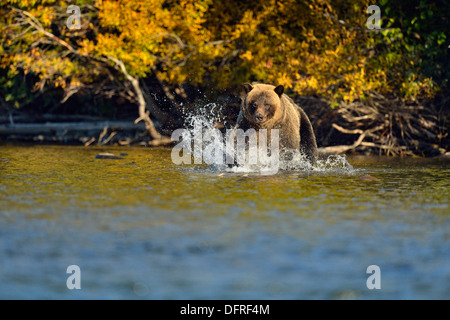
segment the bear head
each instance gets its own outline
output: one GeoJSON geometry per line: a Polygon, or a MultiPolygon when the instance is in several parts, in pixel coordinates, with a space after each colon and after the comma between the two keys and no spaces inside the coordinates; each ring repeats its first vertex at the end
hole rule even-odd
{"type": "Polygon", "coordinates": [[[244,87],[246,95],[245,99],[243,101],[242,111],[245,118],[256,127],[261,128],[268,128],[272,122],[277,119],[280,119],[282,114],[282,105],[281,98],[285,88],[281,85],[276,87],[271,85],[261,84],[256,84],[252,85],[245,82],[244,87]]]}

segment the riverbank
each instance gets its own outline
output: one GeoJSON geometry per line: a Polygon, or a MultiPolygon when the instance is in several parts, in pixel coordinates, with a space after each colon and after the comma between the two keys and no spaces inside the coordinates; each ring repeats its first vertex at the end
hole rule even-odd
{"type": "MultiPolygon", "coordinates": [[[[143,125],[137,125],[131,121],[105,121],[88,122],[44,123],[4,125],[0,125],[0,145],[12,145],[16,144],[35,145],[59,145],[93,147],[94,146],[151,147],[155,146],[150,138],[143,125]]],[[[318,147],[319,155],[323,157],[334,154],[371,155],[380,155],[380,153],[372,150],[365,145],[355,146],[354,144],[348,145],[322,146],[319,141],[318,147]]],[[[443,148],[436,146],[431,154],[424,157],[443,157],[450,158],[450,152],[443,148]]],[[[420,156],[415,154],[406,154],[403,156],[420,156]]]]}
{"type": "MultiPolygon", "coordinates": [[[[342,104],[334,109],[324,100],[313,97],[297,96],[295,100],[307,113],[313,126],[321,154],[350,154],[434,157],[448,155],[450,150],[448,131],[450,117],[446,100],[409,103],[395,99],[376,99],[363,103],[342,104]]],[[[92,146],[97,145],[142,146],[160,146],[162,141],[153,139],[143,122],[137,122],[132,113],[133,106],[127,106],[128,112],[127,117],[105,117],[85,115],[57,114],[28,115],[24,113],[6,114],[0,117],[0,142],[9,143],[25,143],[92,146]]],[[[240,100],[235,96],[217,99],[218,103],[208,103],[194,112],[213,113],[208,109],[212,104],[215,113],[212,118],[217,128],[224,130],[233,126],[239,111],[240,100]]],[[[169,137],[175,128],[167,129],[170,119],[163,123],[157,119],[153,119],[156,130],[169,137]]],[[[185,120],[177,118],[180,128],[185,120]]],[[[170,141],[163,143],[170,146],[170,141]]]]}

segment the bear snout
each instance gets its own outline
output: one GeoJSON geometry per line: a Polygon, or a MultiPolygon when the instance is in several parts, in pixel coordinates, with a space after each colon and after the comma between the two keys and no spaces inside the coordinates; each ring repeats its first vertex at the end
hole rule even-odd
{"type": "Polygon", "coordinates": [[[255,119],[255,121],[260,122],[262,122],[264,119],[264,115],[260,113],[256,113],[254,117],[255,119]]]}

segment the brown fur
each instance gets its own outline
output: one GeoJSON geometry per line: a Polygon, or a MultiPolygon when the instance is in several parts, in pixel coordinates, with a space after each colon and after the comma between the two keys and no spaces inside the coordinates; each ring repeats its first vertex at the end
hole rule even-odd
{"type": "Polygon", "coordinates": [[[239,114],[236,127],[245,130],[252,128],[256,130],[261,129],[267,129],[270,136],[270,129],[279,129],[280,146],[280,150],[293,149],[299,150],[305,154],[310,162],[314,163],[317,157],[317,146],[313,128],[304,110],[294,103],[293,100],[283,93],[285,87],[262,84],[255,84],[251,85],[246,83],[244,87],[246,95],[242,102],[240,114],[239,114]]]}

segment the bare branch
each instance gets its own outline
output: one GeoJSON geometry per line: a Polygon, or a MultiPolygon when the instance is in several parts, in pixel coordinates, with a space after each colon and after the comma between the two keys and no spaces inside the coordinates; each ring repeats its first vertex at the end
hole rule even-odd
{"type": "Polygon", "coordinates": [[[45,30],[41,23],[31,14],[29,12],[13,7],[12,8],[12,9],[22,15],[27,17],[26,21],[39,32],[49,38],[55,41],[66,48],[71,52],[81,56],[85,56],[85,55],[78,52],[78,51],[65,41],[61,39],[49,32],[45,30]]]}
{"type": "Polygon", "coordinates": [[[140,88],[138,79],[132,76],[128,73],[124,64],[122,61],[111,56],[106,57],[114,62],[120,69],[124,75],[127,79],[132,85],[137,98],[139,110],[139,118],[134,122],[137,123],[144,120],[146,129],[148,130],[153,139],[158,140],[166,144],[172,143],[172,140],[168,137],[161,135],[156,129],[149,115],[150,114],[148,110],[146,110],[146,104],[141,88],[140,88]]]}
{"type": "MultiPolygon", "coordinates": [[[[143,120],[146,128],[150,134],[152,138],[159,141],[158,144],[167,144],[172,143],[170,138],[162,135],[157,131],[149,115],[150,115],[149,111],[146,111],[146,102],[139,84],[139,80],[129,74],[123,62],[122,61],[111,56],[108,56],[107,59],[103,57],[95,57],[82,53],[65,41],[59,38],[53,34],[45,30],[41,23],[31,14],[29,12],[13,7],[11,8],[20,15],[21,19],[31,26],[22,33],[28,32],[30,28],[34,28],[38,32],[44,36],[56,42],[60,45],[64,47],[70,52],[80,57],[87,58],[93,61],[101,62],[106,64],[110,61],[114,62],[115,65],[131,84],[138,103],[139,117],[135,122],[136,123],[143,120]]],[[[63,102],[67,100],[72,94],[76,93],[79,89],[77,86],[68,91],[62,101],[63,102]]],[[[184,44],[178,36],[171,34],[166,34],[176,39],[181,46],[185,47],[193,47],[184,44]]],[[[41,83],[41,90],[45,83],[45,78],[41,83]]]]}

